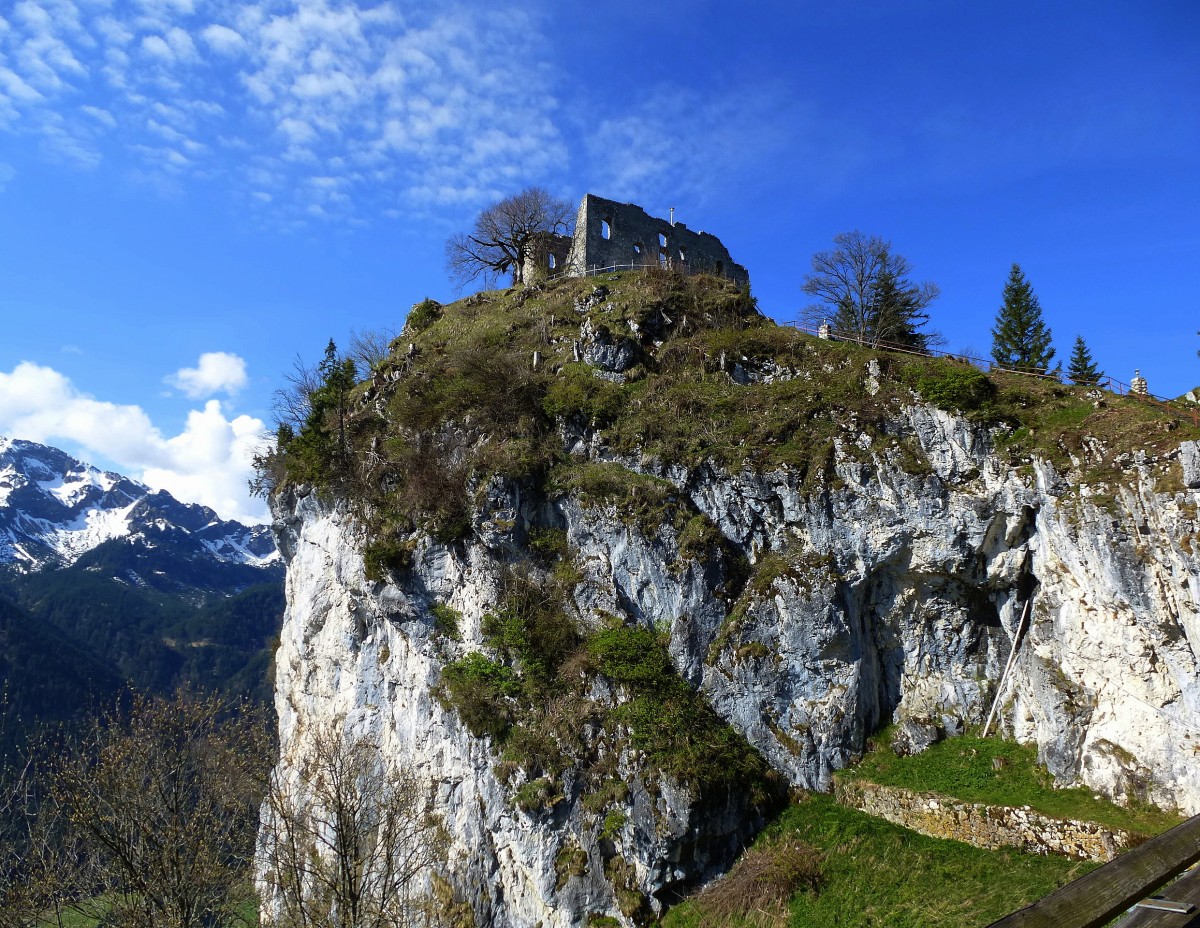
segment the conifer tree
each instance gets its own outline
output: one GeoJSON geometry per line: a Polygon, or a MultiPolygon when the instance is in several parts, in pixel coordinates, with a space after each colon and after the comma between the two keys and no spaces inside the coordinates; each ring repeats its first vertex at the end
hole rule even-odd
{"type": "Polygon", "coordinates": [[[992,358],[998,366],[1028,372],[1047,373],[1056,350],[1051,346],[1051,332],[1043,320],[1039,302],[1018,264],[1014,263],[1003,291],[1004,302],[997,316],[993,333],[992,358]]]}
{"type": "Polygon", "coordinates": [[[1082,337],[1077,335],[1069,364],[1067,374],[1071,382],[1077,385],[1091,386],[1096,384],[1102,375],[1082,337]]]}

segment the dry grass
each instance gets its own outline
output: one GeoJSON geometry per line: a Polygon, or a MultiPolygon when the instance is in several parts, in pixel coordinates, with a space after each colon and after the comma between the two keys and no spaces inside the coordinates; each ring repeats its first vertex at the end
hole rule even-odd
{"type": "Polygon", "coordinates": [[[803,889],[817,891],[823,882],[822,855],[816,849],[790,835],[776,841],[758,846],[746,852],[728,874],[704,890],[698,899],[705,913],[704,924],[710,926],[752,925],[756,928],[781,928],[789,922],[789,901],[794,894],[803,889]]]}

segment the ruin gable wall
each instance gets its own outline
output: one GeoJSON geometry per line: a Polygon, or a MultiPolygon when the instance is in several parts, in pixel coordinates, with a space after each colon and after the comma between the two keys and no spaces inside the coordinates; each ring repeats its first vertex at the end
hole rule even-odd
{"type": "Polygon", "coordinates": [[[666,266],[720,274],[742,284],[749,284],[749,275],[745,268],[733,261],[728,251],[717,237],[706,232],[694,232],[681,223],[653,217],[637,205],[617,202],[588,194],[582,200],[577,216],[570,258],[570,273],[580,275],[591,269],[622,265],[666,266]]]}

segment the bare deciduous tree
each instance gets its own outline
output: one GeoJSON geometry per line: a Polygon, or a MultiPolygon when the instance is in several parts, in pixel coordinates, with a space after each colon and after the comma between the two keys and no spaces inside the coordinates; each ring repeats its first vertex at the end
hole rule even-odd
{"type": "Polygon", "coordinates": [[[523,282],[524,266],[532,245],[542,236],[549,234],[566,234],[569,230],[574,210],[570,202],[553,196],[543,188],[534,186],[508,197],[483,210],[476,219],[471,232],[458,234],[450,238],[446,245],[447,269],[452,279],[461,284],[480,278],[487,286],[503,274],[511,273],[514,285],[523,282]]]}
{"type": "Polygon", "coordinates": [[[389,356],[391,343],[399,333],[395,330],[386,328],[351,332],[347,356],[354,362],[357,374],[360,378],[368,376],[389,356]]]}
{"type": "Polygon", "coordinates": [[[285,385],[275,390],[273,396],[272,411],[277,425],[285,425],[297,433],[308,420],[311,409],[311,396],[322,384],[322,378],[318,365],[314,364],[310,365],[297,355],[293,362],[292,370],[284,375],[285,385]]]}
{"type": "Polygon", "coordinates": [[[181,695],[169,700],[135,696],[128,711],[113,709],[94,721],[78,740],[61,741],[50,748],[43,795],[27,792],[16,798],[27,823],[20,836],[23,856],[0,916],[0,926],[28,926],[30,911],[37,913],[37,924],[66,925],[89,919],[122,928],[202,928],[237,924],[254,898],[249,873],[271,749],[262,713],[239,706],[237,712],[217,697],[197,698],[181,695]]]}
{"type": "Polygon", "coordinates": [[[264,889],[264,923],[283,928],[407,928],[440,923],[430,893],[432,870],[446,858],[446,837],[439,820],[431,814],[428,792],[412,773],[386,766],[377,745],[366,739],[350,740],[336,723],[317,730],[306,744],[305,754],[293,772],[273,774],[264,810],[259,872],[264,889]]]}
{"type": "Polygon", "coordinates": [[[819,301],[804,310],[805,320],[816,325],[828,320],[836,333],[869,344],[889,344],[922,349],[929,344],[931,334],[920,331],[929,319],[925,309],[939,294],[938,288],[930,282],[916,284],[907,279],[912,267],[905,258],[892,252],[890,242],[855,231],[834,236],[835,249],[816,253],[812,259],[812,272],[805,277],[802,290],[819,301]]]}

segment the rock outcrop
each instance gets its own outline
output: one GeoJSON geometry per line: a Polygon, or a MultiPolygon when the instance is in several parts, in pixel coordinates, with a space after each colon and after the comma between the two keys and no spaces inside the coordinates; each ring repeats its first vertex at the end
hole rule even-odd
{"type": "MultiPolygon", "coordinates": [[[[415,528],[383,570],[363,564],[368,532],[336,495],[289,484],[275,497],[277,539],[288,566],[288,611],[276,660],[283,772],[305,755],[306,732],[331,719],[379,741],[389,762],[409,768],[426,782],[452,841],[446,875],[478,925],[563,928],[605,918],[636,924],[725,867],[760,827],[775,792],[767,776],[755,788],[700,786],[682,765],[664,762],[637,731],[637,678],[606,672],[594,649],[556,672],[573,677],[574,694],[521,712],[558,721],[557,761],[530,765],[469,724],[446,692],[444,670],[472,654],[498,654],[488,617],[499,609],[514,564],[545,574],[531,553],[540,531],[559,533],[563,607],[586,642],[610,628],[642,628],[664,643],[675,673],[790,787],[828,791],[833,773],[861,756],[868,735],[890,722],[907,723],[913,747],[982,724],[993,706],[1004,734],[1031,744],[1060,785],[1080,784],[1121,801],[1136,799],[1200,813],[1200,559],[1196,445],[1176,441],[1173,450],[1117,456],[1088,441],[1055,460],[1032,452],[1014,465],[1010,429],[944,411],[889,383],[875,357],[806,371],[803,352],[779,361],[740,357],[738,379],[716,364],[717,350],[687,344],[675,358],[708,357],[701,373],[742,391],[836,375],[879,406],[869,428],[852,413],[821,425],[829,466],[820,474],[779,463],[741,467],[632,451],[577,416],[559,416],[559,435],[572,477],[543,482],[517,477],[472,478],[470,523],[452,542],[415,528]],[[454,636],[439,631],[440,609],[457,616],[454,636]],[[1084,477],[1094,458],[1107,469],[1084,477]]],[[[544,340],[543,376],[554,378],[593,329],[544,340]]],[[[607,335],[600,375],[626,367],[607,335]]],[[[662,329],[640,343],[649,365],[666,335],[662,329]]],[[[945,383],[972,385],[982,375],[949,369],[945,383]]],[[[673,325],[688,325],[686,308],[672,308],[673,325]]],[[[562,394],[553,408],[591,401],[562,394]]]]}
{"type": "MultiPolygon", "coordinates": [[[[1017,474],[990,458],[987,433],[939,411],[914,406],[907,423],[934,465],[932,474],[911,475],[885,461],[838,463],[839,488],[811,496],[800,492],[786,472],[726,474],[712,468],[658,468],[732,543],[729,553],[707,559],[681,559],[675,526],[639,527],[610,506],[585,505],[570,496],[552,501],[584,577],[573,594],[581,618],[595,622],[604,614],[668,631],[676,669],[795,787],[828,790],[831,773],[853,761],[870,732],[891,721],[915,720],[951,734],[982,721],[994,698],[1007,734],[1039,745],[1039,755],[1062,784],[1081,783],[1106,794],[1199,811],[1200,627],[1192,591],[1200,578],[1189,540],[1197,530],[1193,492],[1157,493],[1145,462],[1104,509],[1043,464],[1017,474]],[[724,588],[737,552],[764,567],[740,593],[724,588]],[[1033,606],[1009,680],[997,691],[1027,598],[1033,606]]],[[[303,754],[302,722],[341,717],[349,730],[373,734],[390,758],[427,780],[454,842],[449,871],[481,924],[567,926],[623,909],[660,908],[677,889],[713,873],[748,835],[745,804],[702,810],[678,784],[632,781],[627,799],[590,817],[576,798],[547,813],[522,811],[498,776],[487,739],[476,738],[432,695],[450,654],[435,633],[430,603],[443,602],[462,615],[460,651],[481,646],[481,617],[495,606],[512,547],[545,501],[523,499],[515,487],[499,484],[475,541],[446,547],[422,538],[403,583],[371,582],[365,578],[358,528],[345,512],[300,492],[278,501],[279,546],[288,562],[288,610],[276,664],[283,763],[303,754]],[[614,888],[613,860],[623,862],[614,888]]]]}

